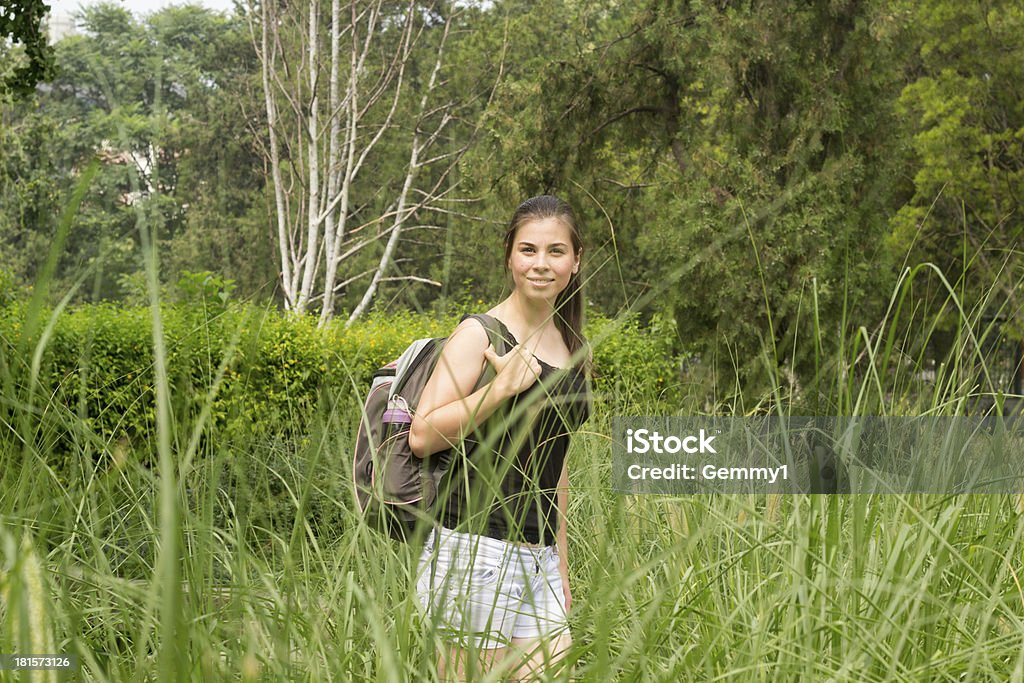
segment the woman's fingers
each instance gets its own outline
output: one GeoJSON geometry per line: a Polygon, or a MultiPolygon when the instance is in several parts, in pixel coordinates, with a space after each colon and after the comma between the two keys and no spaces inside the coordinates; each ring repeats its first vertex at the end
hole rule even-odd
{"type": "Polygon", "coordinates": [[[498,357],[494,348],[493,345],[488,345],[484,352],[484,356],[487,361],[498,370],[498,357]]]}
{"type": "Polygon", "coordinates": [[[493,346],[489,345],[484,352],[484,357],[494,368],[497,374],[502,380],[503,384],[508,385],[510,392],[514,394],[521,392],[533,384],[541,374],[541,366],[534,356],[523,349],[521,344],[517,344],[508,351],[505,355],[499,356],[493,346]]]}
{"type": "Polygon", "coordinates": [[[541,369],[538,360],[532,355],[517,348],[517,357],[512,361],[514,377],[518,380],[517,393],[523,391],[531,386],[539,377],[541,373],[541,369]]]}
{"type": "Polygon", "coordinates": [[[518,344],[510,349],[505,355],[501,356],[497,354],[493,344],[489,344],[484,353],[485,358],[499,371],[502,367],[507,364],[510,359],[513,358],[513,353],[518,353],[522,344],[518,344]]]}

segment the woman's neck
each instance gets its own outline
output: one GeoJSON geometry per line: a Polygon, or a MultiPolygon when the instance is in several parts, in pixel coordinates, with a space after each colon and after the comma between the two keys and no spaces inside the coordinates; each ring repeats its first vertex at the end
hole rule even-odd
{"type": "Polygon", "coordinates": [[[540,305],[520,297],[517,292],[513,292],[510,296],[497,307],[500,317],[504,318],[506,323],[511,322],[518,326],[522,326],[525,336],[530,337],[541,332],[547,327],[553,325],[554,310],[552,306],[543,301],[540,305]]]}

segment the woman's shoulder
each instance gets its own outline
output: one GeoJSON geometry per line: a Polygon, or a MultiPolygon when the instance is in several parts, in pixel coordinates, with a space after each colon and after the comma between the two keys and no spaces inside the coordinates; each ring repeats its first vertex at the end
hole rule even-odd
{"type": "Polygon", "coordinates": [[[448,343],[458,340],[458,343],[486,348],[489,343],[489,337],[485,322],[476,315],[465,315],[456,326],[448,338],[448,343]]]}
{"type": "Polygon", "coordinates": [[[508,348],[516,345],[517,341],[507,324],[489,311],[485,313],[466,314],[455,328],[456,332],[467,329],[471,329],[478,340],[486,338],[488,343],[500,342],[508,348]]]}

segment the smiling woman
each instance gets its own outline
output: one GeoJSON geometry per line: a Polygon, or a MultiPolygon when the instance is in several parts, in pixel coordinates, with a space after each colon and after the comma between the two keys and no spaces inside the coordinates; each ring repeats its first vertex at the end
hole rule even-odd
{"type": "Polygon", "coordinates": [[[525,223],[515,234],[507,254],[507,266],[512,275],[515,288],[524,296],[548,301],[550,306],[554,307],[556,298],[568,286],[570,277],[579,271],[579,254],[575,252],[571,240],[571,232],[558,218],[548,217],[525,223]]]}
{"type": "Polygon", "coordinates": [[[505,267],[514,285],[511,295],[486,313],[497,320],[512,349],[498,357],[478,319],[467,318],[455,329],[424,389],[410,431],[410,446],[420,458],[454,446],[465,449],[465,457],[454,458],[438,519],[420,557],[417,587],[422,607],[444,640],[439,663],[442,679],[500,667],[519,679],[547,672],[560,663],[571,643],[567,618],[571,603],[567,550],[568,474],[565,457],[571,435],[589,416],[586,343],[582,335],[582,299],[579,273],[583,246],[575,216],[566,202],[547,195],[528,199],[515,211],[505,238],[505,267]],[[495,366],[495,379],[473,392],[486,362],[495,366]]]}

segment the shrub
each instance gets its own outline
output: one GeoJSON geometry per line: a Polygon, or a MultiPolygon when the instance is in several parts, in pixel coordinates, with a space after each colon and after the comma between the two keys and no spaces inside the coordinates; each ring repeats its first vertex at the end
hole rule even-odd
{"type": "Polygon", "coordinates": [[[642,327],[635,315],[611,319],[598,315],[591,315],[586,332],[593,348],[594,387],[601,400],[620,412],[633,412],[632,405],[639,404],[649,407],[653,405],[675,406],[680,395],[679,372],[675,347],[677,341],[673,322],[656,315],[648,327],[642,327]]]}
{"type": "MultiPolygon", "coordinates": [[[[208,406],[210,430],[259,435],[300,434],[308,431],[308,421],[326,391],[333,401],[360,401],[375,369],[397,357],[414,338],[449,334],[458,318],[438,318],[407,312],[374,315],[346,329],[341,319],[319,330],[315,318],[232,304],[216,315],[196,305],[178,304],[162,308],[167,363],[175,421],[185,425],[208,406]]],[[[52,409],[68,411],[105,442],[124,438],[137,447],[146,447],[155,425],[152,319],[149,309],[102,303],[71,308],[60,317],[44,355],[41,378],[52,409]]],[[[671,402],[677,385],[677,365],[673,355],[674,338],[671,325],[657,317],[645,329],[635,317],[615,321],[594,315],[586,329],[594,352],[595,390],[605,402],[628,410],[628,402],[671,402]]],[[[0,336],[7,340],[7,354],[17,348],[22,321],[10,306],[0,318],[0,336]]]]}
{"type": "Polygon", "coordinates": [[[8,270],[0,268],[0,307],[5,307],[11,304],[18,298],[20,293],[16,286],[14,275],[8,270]]]}
{"type": "MultiPolygon", "coordinates": [[[[321,329],[313,316],[299,316],[223,301],[223,308],[183,303],[165,305],[161,310],[173,425],[174,454],[182,457],[204,410],[206,414],[193,464],[220,462],[217,489],[257,527],[285,534],[295,522],[294,487],[305,481],[311,492],[302,514],[317,530],[335,530],[346,514],[347,468],[342,466],[359,418],[359,407],[375,370],[397,357],[414,338],[448,335],[459,319],[411,313],[374,314],[347,329],[341,319],[321,329]]],[[[31,428],[59,480],[71,486],[93,462],[103,469],[134,459],[147,469],[156,469],[156,412],[152,317],[149,308],[102,303],[69,308],[59,317],[42,358],[39,387],[29,393],[27,383],[33,344],[21,340],[27,306],[18,303],[0,309],[0,384],[17,396],[35,395],[31,428]]],[[[628,413],[670,399],[675,381],[672,328],[658,318],[646,329],[634,318],[617,321],[596,317],[585,330],[593,345],[598,410],[628,413]]],[[[0,410],[14,410],[23,398],[0,405],[0,410]]]]}

